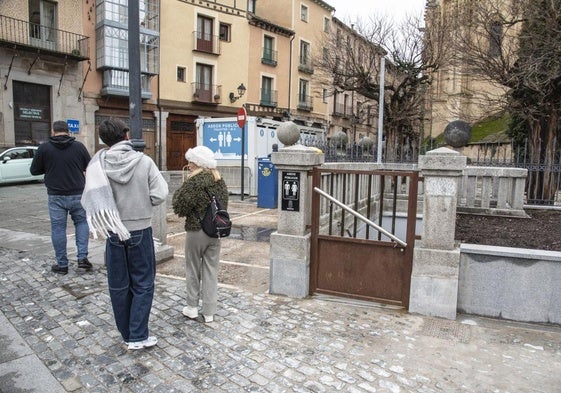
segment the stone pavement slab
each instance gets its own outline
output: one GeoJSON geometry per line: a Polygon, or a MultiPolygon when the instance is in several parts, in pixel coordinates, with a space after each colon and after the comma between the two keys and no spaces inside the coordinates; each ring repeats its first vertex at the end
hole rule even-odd
{"type": "Polygon", "coordinates": [[[65,391],[60,383],[56,380],[31,349],[16,330],[2,313],[0,313],[0,356],[0,391],[6,393],[11,392],[15,393],[19,392],[23,393],[38,388],[45,392],[49,392],[56,393],[65,391]]]}
{"type": "Polygon", "coordinates": [[[214,323],[207,325],[185,319],[181,314],[185,281],[158,276],[150,325],[151,333],[159,337],[158,346],[145,350],[129,352],[116,331],[106,286],[105,270],[100,265],[91,273],[70,272],[65,276],[55,276],[48,271],[49,259],[36,254],[0,248],[0,310],[38,359],[66,391],[75,392],[347,392],[498,392],[558,392],[561,385],[561,331],[558,327],[511,323],[473,318],[451,321],[418,316],[388,307],[376,307],[369,303],[321,298],[293,299],[265,294],[257,294],[234,288],[219,288],[219,310],[214,323]]]}

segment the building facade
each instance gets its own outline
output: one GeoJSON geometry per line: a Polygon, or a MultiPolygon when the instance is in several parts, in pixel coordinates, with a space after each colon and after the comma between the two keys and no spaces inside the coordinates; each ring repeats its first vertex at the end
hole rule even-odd
{"type": "Polygon", "coordinates": [[[0,90],[0,144],[4,146],[41,143],[49,139],[52,121],[61,120],[68,121],[75,136],[92,149],[94,141],[91,135],[91,125],[85,121],[83,104],[80,100],[83,79],[82,66],[90,57],[91,40],[83,32],[82,18],[83,4],[79,0],[65,2],[63,8],[56,2],[37,0],[22,1],[14,0],[5,0],[0,3],[0,70],[2,86],[0,90]]]}

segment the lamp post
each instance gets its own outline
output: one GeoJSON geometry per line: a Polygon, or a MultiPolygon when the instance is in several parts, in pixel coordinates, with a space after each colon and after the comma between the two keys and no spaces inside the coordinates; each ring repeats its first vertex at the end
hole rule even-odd
{"type": "Polygon", "coordinates": [[[381,165],[382,159],[382,147],[383,125],[384,99],[385,70],[385,57],[382,56],[380,60],[380,75],[379,98],[379,109],[378,120],[377,157],[377,163],[381,165]]]}

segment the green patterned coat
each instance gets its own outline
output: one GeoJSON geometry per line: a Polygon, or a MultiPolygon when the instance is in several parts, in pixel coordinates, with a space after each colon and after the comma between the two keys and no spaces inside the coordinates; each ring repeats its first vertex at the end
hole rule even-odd
{"type": "Polygon", "coordinates": [[[204,215],[209,203],[209,198],[205,190],[206,188],[211,195],[216,195],[223,208],[227,210],[228,202],[228,190],[223,178],[216,182],[213,175],[210,170],[203,169],[201,172],[187,178],[178,190],[175,191],[172,201],[173,210],[179,217],[185,217],[185,231],[197,231],[201,229],[200,220],[204,215]]]}

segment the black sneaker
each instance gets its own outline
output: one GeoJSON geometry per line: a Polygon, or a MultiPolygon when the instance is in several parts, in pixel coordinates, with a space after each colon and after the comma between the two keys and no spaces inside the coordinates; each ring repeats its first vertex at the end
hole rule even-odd
{"type": "Polygon", "coordinates": [[[57,264],[53,264],[51,267],[51,271],[57,274],[66,275],[68,272],[68,267],[62,267],[57,264]]]}
{"type": "Polygon", "coordinates": [[[87,258],[82,259],[78,260],[78,268],[87,270],[91,270],[92,269],[92,265],[87,258]]]}

